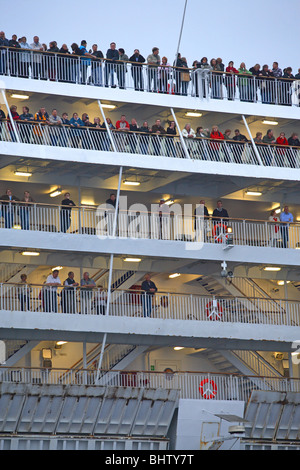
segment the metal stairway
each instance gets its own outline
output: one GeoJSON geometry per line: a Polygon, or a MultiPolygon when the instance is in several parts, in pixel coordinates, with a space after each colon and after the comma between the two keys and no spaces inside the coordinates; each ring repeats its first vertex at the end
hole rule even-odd
{"type": "MultiPolygon", "coordinates": [[[[246,375],[253,374],[279,377],[283,376],[255,351],[222,351],[207,349],[202,354],[216,366],[220,372],[231,373],[242,373],[246,375]]],[[[256,282],[251,279],[245,278],[235,278],[230,280],[230,282],[223,278],[217,279],[211,276],[201,276],[196,281],[211,295],[222,297],[229,297],[231,298],[236,296],[245,297],[245,307],[247,310],[248,297],[261,297],[272,303],[276,302],[263,289],[258,286],[256,282]]]]}

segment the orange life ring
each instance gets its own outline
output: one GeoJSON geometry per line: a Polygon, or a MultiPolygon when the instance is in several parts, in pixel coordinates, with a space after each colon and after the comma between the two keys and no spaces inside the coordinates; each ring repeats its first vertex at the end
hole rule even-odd
{"type": "Polygon", "coordinates": [[[202,380],[199,387],[199,391],[202,397],[206,399],[214,399],[217,394],[217,386],[213,380],[207,378],[202,380]],[[205,384],[209,384],[209,387],[205,387],[204,388],[205,384]]]}
{"type": "Polygon", "coordinates": [[[221,306],[218,301],[215,306],[211,300],[206,306],[206,313],[207,317],[211,320],[220,320],[222,317],[222,311],[223,313],[222,306],[221,306]],[[215,309],[211,309],[211,307],[216,307],[215,309]],[[212,318],[213,313],[215,318],[212,318]]]}
{"type": "Polygon", "coordinates": [[[216,241],[220,242],[223,240],[219,238],[222,236],[220,235],[224,235],[227,240],[228,236],[227,231],[227,227],[225,224],[217,223],[219,224],[215,224],[213,228],[213,236],[215,240],[216,241]]]}

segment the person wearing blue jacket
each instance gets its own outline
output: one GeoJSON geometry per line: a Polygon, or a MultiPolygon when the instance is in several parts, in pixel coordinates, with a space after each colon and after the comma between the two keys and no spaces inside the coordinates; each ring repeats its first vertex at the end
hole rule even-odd
{"type": "Polygon", "coordinates": [[[72,129],[71,136],[72,144],[74,148],[79,148],[81,140],[83,136],[82,134],[84,131],[83,126],[84,128],[84,124],[83,122],[79,117],[77,113],[73,113],[73,115],[71,119],[70,118],[71,131],[72,129]]]}

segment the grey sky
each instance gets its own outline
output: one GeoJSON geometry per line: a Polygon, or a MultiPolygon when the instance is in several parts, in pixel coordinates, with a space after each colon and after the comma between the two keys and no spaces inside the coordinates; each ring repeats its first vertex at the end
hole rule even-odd
{"type": "MultiPolygon", "coordinates": [[[[28,0],[19,9],[17,3],[0,0],[1,10],[1,20],[0,29],[4,30],[9,39],[14,32],[19,37],[25,35],[30,44],[34,35],[38,35],[41,42],[48,44],[52,40],[56,40],[59,47],[64,43],[69,44],[87,39],[89,49],[95,42],[105,55],[111,41],[115,41],[118,47],[123,47],[129,57],[137,47],[146,58],[154,45],[160,47],[160,56],[167,56],[169,63],[173,63],[177,46],[185,0],[140,0],[139,2],[130,0],[98,0],[94,2],[84,2],[77,0],[63,2],[59,0],[40,2],[28,0]]],[[[240,0],[215,0],[211,1],[188,0],[187,10],[180,51],[187,58],[189,67],[194,60],[207,56],[209,60],[213,57],[221,57],[226,66],[231,59],[237,68],[243,60],[248,69],[256,63],[272,65],[273,61],[277,60],[281,68],[292,66],[294,75],[300,67],[300,57],[298,53],[300,5],[299,0],[252,0],[248,2],[240,0]]]]}

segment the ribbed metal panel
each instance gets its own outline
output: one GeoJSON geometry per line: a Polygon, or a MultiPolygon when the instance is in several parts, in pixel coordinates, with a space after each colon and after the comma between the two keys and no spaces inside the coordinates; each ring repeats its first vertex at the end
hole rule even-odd
{"type": "Polygon", "coordinates": [[[1,383],[0,388],[0,434],[17,433],[23,434],[30,433],[44,434],[97,436],[104,435],[164,437],[167,433],[178,399],[178,390],[148,389],[124,387],[92,386],[35,385],[7,383],[1,383]]]}
{"type": "Polygon", "coordinates": [[[300,392],[285,392],[263,391],[253,391],[247,406],[245,417],[249,423],[246,424],[246,437],[250,439],[277,441],[296,441],[300,439],[300,392]]]}

